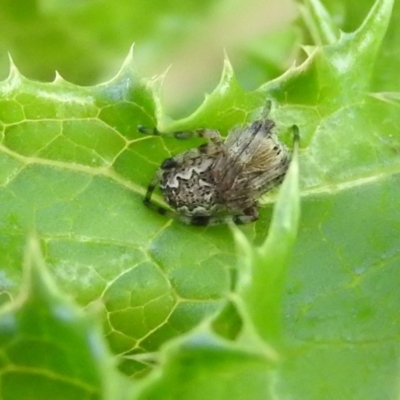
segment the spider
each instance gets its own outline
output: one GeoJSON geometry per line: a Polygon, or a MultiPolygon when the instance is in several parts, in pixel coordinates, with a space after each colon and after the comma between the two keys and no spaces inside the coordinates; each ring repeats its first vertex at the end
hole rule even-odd
{"type": "MultiPolygon", "coordinates": [[[[161,214],[178,220],[187,224],[204,226],[225,223],[245,224],[255,221],[259,218],[258,207],[258,199],[265,193],[281,183],[287,171],[291,157],[285,145],[279,141],[273,130],[275,123],[265,116],[249,125],[232,129],[224,141],[218,131],[209,129],[175,132],[170,135],[178,139],[185,139],[193,137],[207,138],[208,142],[198,147],[164,160],[156,172],[148,187],[144,200],[145,205],[161,214]],[[164,199],[171,209],[155,204],[151,199],[153,192],[158,184],[164,199]]],[[[162,135],[158,130],[139,126],[138,130],[142,133],[162,135]]],[[[299,134],[297,126],[293,126],[293,134],[294,146],[299,142],[299,134]]]]}

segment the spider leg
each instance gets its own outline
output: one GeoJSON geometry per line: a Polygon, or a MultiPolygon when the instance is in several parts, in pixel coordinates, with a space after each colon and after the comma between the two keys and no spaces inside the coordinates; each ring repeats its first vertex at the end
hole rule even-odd
{"type": "Polygon", "coordinates": [[[176,161],[174,157],[165,159],[161,165],[156,172],[148,186],[145,196],[143,201],[145,205],[154,210],[155,210],[161,214],[165,215],[168,210],[164,207],[160,206],[156,204],[151,201],[152,194],[159,183],[162,177],[164,171],[172,168],[176,165],[176,161]]]}
{"type": "Polygon", "coordinates": [[[218,144],[223,142],[222,138],[220,134],[217,130],[207,129],[197,129],[195,130],[188,130],[184,131],[176,132],[172,135],[178,139],[186,139],[195,137],[199,137],[204,138],[215,144],[218,144]]]}
{"type": "Polygon", "coordinates": [[[300,141],[300,136],[299,129],[297,125],[293,125],[292,127],[293,141],[293,148],[298,148],[300,141]]]}
{"type": "Polygon", "coordinates": [[[259,219],[259,215],[258,210],[256,205],[255,205],[243,211],[243,214],[240,215],[236,215],[232,218],[234,223],[239,225],[253,222],[259,219]]]}
{"type": "Polygon", "coordinates": [[[157,136],[161,135],[161,133],[156,129],[158,128],[153,128],[145,127],[139,124],[137,128],[140,133],[152,135],[157,136]]]}
{"type": "Polygon", "coordinates": [[[166,218],[176,219],[180,220],[185,223],[188,224],[188,223],[185,219],[184,221],[184,216],[182,216],[176,212],[173,211],[163,206],[157,204],[150,200],[149,200],[144,199],[144,204],[150,209],[156,212],[161,215],[168,217],[166,218]]]}
{"type": "Polygon", "coordinates": [[[206,226],[217,225],[223,223],[231,222],[233,217],[228,217],[194,216],[189,216],[156,204],[151,202],[149,203],[144,203],[152,210],[157,212],[165,217],[178,221],[187,225],[200,226],[206,226]]]}
{"type": "Polygon", "coordinates": [[[268,119],[270,112],[271,112],[272,104],[271,100],[267,100],[261,114],[261,118],[264,119],[268,119]]]}
{"type": "Polygon", "coordinates": [[[258,212],[256,208],[254,208],[254,212],[250,214],[229,215],[223,216],[191,216],[185,215],[169,209],[165,207],[161,206],[150,201],[144,201],[145,205],[152,210],[168,218],[178,221],[187,225],[200,226],[211,226],[230,223],[233,222],[234,224],[241,225],[250,223],[256,221],[259,217],[258,212]]]}
{"type": "Polygon", "coordinates": [[[145,206],[161,215],[166,216],[170,218],[179,219],[179,214],[171,210],[152,201],[151,198],[154,190],[158,184],[160,180],[160,177],[158,171],[148,186],[146,194],[142,202],[146,205],[145,206]]]}
{"type": "Polygon", "coordinates": [[[245,215],[221,216],[197,217],[190,217],[178,215],[177,219],[184,223],[196,226],[211,226],[231,223],[232,222],[237,225],[241,225],[250,223],[255,221],[259,219],[258,213],[253,215],[245,215]]]}
{"type": "Polygon", "coordinates": [[[211,142],[216,144],[218,143],[222,143],[223,141],[220,134],[217,130],[207,129],[186,130],[168,133],[162,133],[155,128],[149,128],[139,125],[137,130],[142,133],[147,134],[158,136],[166,136],[173,137],[177,139],[182,140],[197,137],[205,138],[211,142]]]}
{"type": "Polygon", "coordinates": [[[159,171],[157,171],[147,188],[147,189],[143,202],[148,206],[150,206],[151,202],[151,198],[154,191],[160,180],[160,176],[159,171]]]}
{"type": "Polygon", "coordinates": [[[197,216],[191,216],[191,217],[179,215],[177,217],[180,221],[190,225],[203,226],[209,226],[229,223],[232,222],[239,225],[250,223],[255,221],[259,219],[259,215],[258,210],[256,205],[250,207],[243,211],[243,214],[223,215],[197,216]]]}

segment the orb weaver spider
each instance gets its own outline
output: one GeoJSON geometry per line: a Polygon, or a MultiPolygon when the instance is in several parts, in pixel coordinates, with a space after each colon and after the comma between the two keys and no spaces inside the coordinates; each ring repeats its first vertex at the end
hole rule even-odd
{"type": "MultiPolygon", "coordinates": [[[[164,160],[156,172],[148,187],[144,200],[145,205],[161,214],[191,225],[215,225],[232,221],[236,224],[245,224],[255,221],[259,218],[258,207],[258,199],[264,194],[281,183],[287,171],[291,157],[287,147],[280,142],[273,130],[275,123],[268,116],[270,105],[263,117],[246,126],[232,128],[225,141],[218,131],[209,129],[176,132],[169,134],[178,139],[197,137],[205,138],[209,142],[164,160]],[[156,204],[151,199],[154,190],[158,185],[165,201],[171,209],[156,204]]],[[[158,130],[139,126],[139,132],[155,135],[163,135],[158,130]]],[[[298,126],[292,126],[294,146],[298,145],[299,139],[298,126]]]]}

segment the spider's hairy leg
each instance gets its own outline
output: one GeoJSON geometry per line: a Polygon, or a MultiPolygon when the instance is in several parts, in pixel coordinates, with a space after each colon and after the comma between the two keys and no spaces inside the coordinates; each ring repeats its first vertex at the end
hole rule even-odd
{"type": "Polygon", "coordinates": [[[143,202],[147,205],[149,205],[151,202],[151,198],[154,190],[158,184],[160,180],[160,177],[158,171],[157,171],[147,188],[147,189],[143,202]]]}
{"type": "Polygon", "coordinates": [[[140,133],[152,135],[157,136],[163,135],[154,127],[154,128],[145,127],[141,125],[138,125],[137,129],[140,133]]]}
{"type": "Polygon", "coordinates": [[[220,134],[217,130],[209,129],[197,129],[195,130],[190,130],[175,132],[174,135],[177,139],[186,139],[195,137],[199,137],[204,138],[215,144],[222,143],[223,141],[220,134]]]}
{"type": "Polygon", "coordinates": [[[250,223],[255,221],[259,219],[259,215],[258,210],[256,206],[252,206],[245,210],[244,209],[244,214],[236,215],[234,215],[232,219],[234,223],[238,225],[250,223]]]}
{"type": "Polygon", "coordinates": [[[220,134],[217,130],[208,129],[204,129],[186,130],[168,133],[164,133],[160,132],[157,128],[150,128],[139,125],[137,130],[142,133],[156,136],[160,136],[173,137],[177,139],[182,140],[191,138],[196,137],[206,138],[208,140],[213,143],[222,143],[223,141],[220,134]]]}
{"type": "Polygon", "coordinates": [[[188,222],[180,218],[184,216],[182,216],[176,212],[173,211],[168,209],[167,208],[156,204],[151,201],[148,202],[144,201],[144,204],[150,209],[156,212],[161,215],[171,219],[177,219],[187,224],[188,222]]]}
{"type": "Polygon", "coordinates": [[[299,146],[300,140],[300,136],[299,129],[297,125],[293,125],[292,127],[293,141],[293,148],[298,148],[299,146]]]}
{"type": "Polygon", "coordinates": [[[171,211],[166,208],[155,203],[151,200],[152,195],[154,190],[158,184],[160,180],[160,175],[161,167],[157,172],[148,186],[146,194],[143,200],[143,202],[147,207],[156,212],[162,215],[168,216],[172,218],[173,217],[174,217],[175,212],[171,211]]]}
{"type": "Polygon", "coordinates": [[[191,216],[191,217],[179,215],[177,217],[180,221],[190,225],[201,226],[208,226],[217,225],[225,223],[229,223],[233,222],[234,224],[241,225],[253,222],[259,219],[259,214],[256,206],[253,206],[243,211],[243,214],[237,214],[221,216],[217,215],[203,216],[191,216]]]}
{"type": "Polygon", "coordinates": [[[272,104],[271,100],[267,100],[261,114],[262,119],[268,119],[269,116],[272,108],[272,104]]]}
{"type": "Polygon", "coordinates": [[[166,215],[170,217],[175,217],[174,212],[164,207],[152,202],[151,198],[155,188],[156,188],[160,181],[165,170],[171,169],[171,168],[175,167],[177,163],[174,157],[165,159],[155,174],[147,188],[147,190],[143,202],[147,207],[157,212],[162,215],[166,215]]]}
{"type": "Polygon", "coordinates": [[[157,206],[151,203],[150,208],[156,211],[160,214],[174,220],[178,221],[187,225],[198,226],[205,226],[218,225],[222,223],[232,222],[232,217],[228,218],[229,217],[222,217],[200,216],[190,216],[182,214],[172,210],[170,210],[161,206],[157,206]]]}
{"type": "Polygon", "coordinates": [[[170,158],[165,159],[159,168],[156,172],[149,185],[148,186],[146,194],[144,199],[144,203],[147,205],[152,202],[151,201],[151,197],[154,190],[159,183],[162,177],[163,173],[163,171],[170,169],[176,166],[177,163],[174,157],[170,158]]]}

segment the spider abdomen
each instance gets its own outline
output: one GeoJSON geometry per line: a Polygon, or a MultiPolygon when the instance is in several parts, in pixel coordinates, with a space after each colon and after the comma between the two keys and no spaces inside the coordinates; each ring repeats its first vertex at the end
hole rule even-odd
{"type": "Polygon", "coordinates": [[[175,167],[163,173],[159,185],[165,201],[173,208],[183,214],[190,216],[196,215],[205,216],[212,215],[218,209],[219,199],[219,195],[212,172],[213,168],[213,160],[209,158],[204,158],[200,157],[196,160],[192,160],[194,164],[189,167],[178,163],[175,167]]]}

